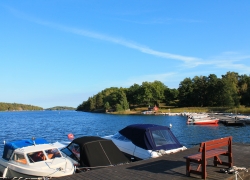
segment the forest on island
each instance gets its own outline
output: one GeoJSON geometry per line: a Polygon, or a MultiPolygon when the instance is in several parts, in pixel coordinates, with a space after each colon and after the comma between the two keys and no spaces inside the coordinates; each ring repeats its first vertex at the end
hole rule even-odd
{"type": "Polygon", "coordinates": [[[45,109],[45,110],[49,110],[53,111],[58,110],[75,110],[77,109],[73,107],[61,106],[56,106],[54,107],[53,107],[45,109]]]}
{"type": "Polygon", "coordinates": [[[8,103],[0,102],[0,111],[26,111],[39,110],[43,110],[43,108],[41,107],[30,105],[21,104],[15,103],[8,103]]]}
{"type": "Polygon", "coordinates": [[[236,107],[243,106],[247,107],[250,106],[250,75],[240,75],[235,72],[228,72],[219,78],[215,74],[211,74],[208,76],[196,76],[192,78],[186,78],[180,82],[178,88],[169,88],[160,81],[148,82],[142,82],[142,85],[134,84],[128,88],[114,87],[107,88],[89,98],[77,107],[77,111],[87,111],[91,112],[98,111],[102,112],[109,111],[125,111],[136,107],[155,106],[155,105],[159,107],[160,103],[164,103],[168,106],[183,107],[236,107]]]}

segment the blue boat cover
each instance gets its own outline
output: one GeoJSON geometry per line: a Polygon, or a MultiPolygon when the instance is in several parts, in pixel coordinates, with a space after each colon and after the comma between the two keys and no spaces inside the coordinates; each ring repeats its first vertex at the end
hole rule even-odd
{"type": "Polygon", "coordinates": [[[35,143],[36,144],[48,144],[48,141],[42,138],[38,138],[33,141],[34,140],[28,139],[20,140],[9,142],[4,145],[4,150],[3,155],[2,157],[7,160],[9,160],[10,157],[15,149],[21,148],[34,145],[34,141],[35,143]]]}
{"type": "Polygon", "coordinates": [[[133,124],[126,127],[119,131],[119,133],[126,137],[128,139],[134,144],[139,147],[148,150],[162,150],[160,149],[169,150],[174,149],[182,147],[182,146],[172,132],[169,127],[153,124],[133,124]]]}

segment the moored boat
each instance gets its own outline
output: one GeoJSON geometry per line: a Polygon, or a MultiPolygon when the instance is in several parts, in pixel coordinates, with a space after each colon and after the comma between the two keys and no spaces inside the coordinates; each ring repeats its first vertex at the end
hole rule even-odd
{"type": "Polygon", "coordinates": [[[65,147],[61,149],[61,152],[72,160],[72,162],[77,163],[77,167],[76,168],[77,172],[80,172],[88,170],[106,167],[120,165],[129,163],[130,161],[118,148],[111,140],[106,139],[96,136],[84,136],[73,139],[74,138],[72,138],[70,143],[65,147]]]}
{"type": "Polygon", "coordinates": [[[202,119],[198,120],[194,120],[193,124],[198,125],[214,124],[218,124],[219,120],[220,119],[202,119]]]}
{"type": "Polygon", "coordinates": [[[218,118],[208,117],[205,117],[201,118],[191,118],[193,119],[188,118],[187,123],[188,124],[202,125],[211,124],[218,124],[219,120],[218,118]]]}
{"type": "Polygon", "coordinates": [[[3,155],[0,159],[0,171],[5,179],[6,177],[19,178],[19,177],[26,178],[40,178],[49,177],[47,178],[55,177],[59,177],[64,176],[71,175],[75,172],[75,168],[72,162],[67,158],[62,156],[62,155],[58,148],[61,144],[57,142],[55,144],[47,142],[45,139],[40,138],[36,139],[26,139],[9,142],[4,144],[4,148],[3,155]]]}
{"type": "Polygon", "coordinates": [[[187,149],[185,146],[181,145],[170,129],[170,127],[153,124],[132,124],[122,129],[114,135],[106,136],[104,138],[112,140],[118,148],[130,158],[132,159],[139,160],[159,157],[165,154],[175,153],[183,150],[187,149]]]}

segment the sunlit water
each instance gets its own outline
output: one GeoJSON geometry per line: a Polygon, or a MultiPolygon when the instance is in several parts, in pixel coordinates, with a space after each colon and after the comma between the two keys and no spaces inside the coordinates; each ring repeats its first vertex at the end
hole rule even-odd
{"type": "Polygon", "coordinates": [[[4,139],[6,142],[21,139],[28,139],[35,137],[44,138],[50,142],[61,141],[67,140],[67,135],[72,132],[77,137],[88,135],[95,136],[103,136],[113,134],[126,126],[131,124],[144,123],[156,124],[168,126],[172,123],[172,131],[180,142],[182,144],[188,148],[198,144],[203,141],[228,136],[233,136],[233,142],[246,143],[250,143],[250,126],[236,127],[228,127],[221,124],[217,126],[212,126],[186,125],[186,117],[181,116],[145,115],[116,115],[92,113],[69,111],[32,111],[28,112],[0,112],[1,131],[0,132],[0,156],[2,153],[4,139]]]}

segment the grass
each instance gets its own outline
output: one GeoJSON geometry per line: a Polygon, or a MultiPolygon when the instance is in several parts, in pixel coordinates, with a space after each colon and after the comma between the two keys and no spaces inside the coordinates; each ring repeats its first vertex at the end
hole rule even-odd
{"type": "MultiPolygon", "coordinates": [[[[167,113],[180,113],[184,112],[197,113],[214,113],[218,112],[225,113],[229,113],[246,114],[250,114],[250,107],[246,107],[242,106],[238,107],[180,107],[164,106],[160,106],[158,112],[167,113]]],[[[129,111],[112,112],[112,114],[141,114],[142,111],[144,111],[148,110],[148,107],[137,107],[139,108],[134,108],[129,111]]]]}

